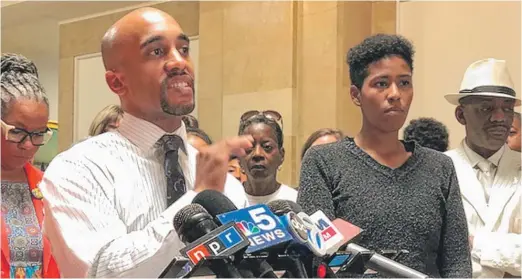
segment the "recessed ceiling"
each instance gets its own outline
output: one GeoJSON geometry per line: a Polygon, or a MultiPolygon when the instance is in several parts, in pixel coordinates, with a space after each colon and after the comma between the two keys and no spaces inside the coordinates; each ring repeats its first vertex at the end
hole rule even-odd
{"type": "Polygon", "coordinates": [[[53,20],[57,22],[68,20],[111,11],[141,5],[148,3],[154,4],[159,1],[1,1],[1,21],[2,29],[44,20],[53,20]]]}

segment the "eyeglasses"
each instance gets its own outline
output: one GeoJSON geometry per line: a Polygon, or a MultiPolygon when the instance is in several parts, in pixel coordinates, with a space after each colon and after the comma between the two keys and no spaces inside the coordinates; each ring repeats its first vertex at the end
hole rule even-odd
{"type": "Polygon", "coordinates": [[[280,126],[281,130],[283,130],[283,122],[281,114],[279,112],[272,110],[261,111],[255,110],[245,112],[240,119],[241,123],[242,123],[256,116],[261,115],[275,122],[280,126]]]}
{"type": "Polygon", "coordinates": [[[6,124],[2,119],[0,123],[5,133],[5,140],[15,143],[21,143],[25,141],[28,136],[30,138],[31,142],[34,146],[41,146],[47,143],[51,138],[53,134],[52,130],[48,128],[43,132],[30,132],[24,129],[20,128],[10,125],[6,124]]]}

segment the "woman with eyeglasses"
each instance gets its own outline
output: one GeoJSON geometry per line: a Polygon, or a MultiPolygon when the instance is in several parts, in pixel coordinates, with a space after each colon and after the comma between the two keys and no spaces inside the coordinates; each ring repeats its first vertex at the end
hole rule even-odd
{"type": "Polygon", "coordinates": [[[246,181],[243,183],[248,201],[248,206],[258,204],[266,203],[275,200],[281,199],[295,201],[297,198],[297,191],[294,189],[277,181],[277,173],[283,163],[285,151],[283,145],[282,117],[278,112],[272,111],[248,111],[241,118],[239,130],[239,135],[251,135],[254,140],[253,147],[246,151],[246,156],[240,158],[240,165],[245,172],[247,177],[246,181]]]}
{"type": "Polygon", "coordinates": [[[43,174],[29,163],[40,146],[44,145],[52,137],[52,132],[47,126],[49,111],[49,104],[43,88],[39,81],[36,66],[25,57],[15,54],[2,54],[1,59],[1,196],[2,201],[1,206],[2,217],[1,236],[1,278],[56,278],[61,277],[57,266],[51,255],[51,249],[49,243],[41,233],[41,224],[43,220],[42,195],[37,186],[43,174]]]}

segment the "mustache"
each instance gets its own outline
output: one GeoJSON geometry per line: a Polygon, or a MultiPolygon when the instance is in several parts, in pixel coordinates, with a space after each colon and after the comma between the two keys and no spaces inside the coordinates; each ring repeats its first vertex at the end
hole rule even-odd
{"type": "Polygon", "coordinates": [[[491,124],[493,125],[488,125],[485,127],[486,129],[497,128],[505,128],[509,130],[511,127],[510,125],[502,124],[491,124]]]}
{"type": "Polygon", "coordinates": [[[161,84],[162,84],[162,88],[165,90],[167,87],[170,80],[171,79],[175,77],[182,76],[186,76],[189,78],[192,85],[193,87],[195,83],[195,80],[194,75],[191,74],[185,70],[174,70],[167,73],[167,77],[165,77],[161,84]]]}
{"type": "Polygon", "coordinates": [[[166,80],[170,79],[171,78],[176,76],[180,76],[187,75],[193,82],[194,80],[194,76],[188,72],[184,69],[185,70],[174,69],[174,70],[167,72],[167,75],[166,80]]]}

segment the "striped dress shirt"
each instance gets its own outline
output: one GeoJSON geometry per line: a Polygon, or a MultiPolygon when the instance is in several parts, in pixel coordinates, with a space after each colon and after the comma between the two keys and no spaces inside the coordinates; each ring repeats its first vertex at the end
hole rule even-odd
{"type": "MultiPolygon", "coordinates": [[[[44,233],[52,243],[53,253],[64,277],[158,277],[175,256],[179,256],[179,250],[184,247],[173,227],[173,217],[183,207],[190,204],[195,195],[194,189],[196,157],[197,151],[188,143],[184,124],[172,134],[182,137],[186,152],[179,151],[179,162],[183,170],[186,180],[187,193],[167,208],[166,201],[166,179],[163,166],[164,156],[157,142],[165,133],[162,129],[147,121],[125,114],[118,130],[87,139],[57,156],[51,163],[45,173],[40,187],[45,199],[44,233]]],[[[246,198],[244,190],[240,182],[228,174],[225,187],[225,193],[240,209],[246,205],[246,198]]]]}

